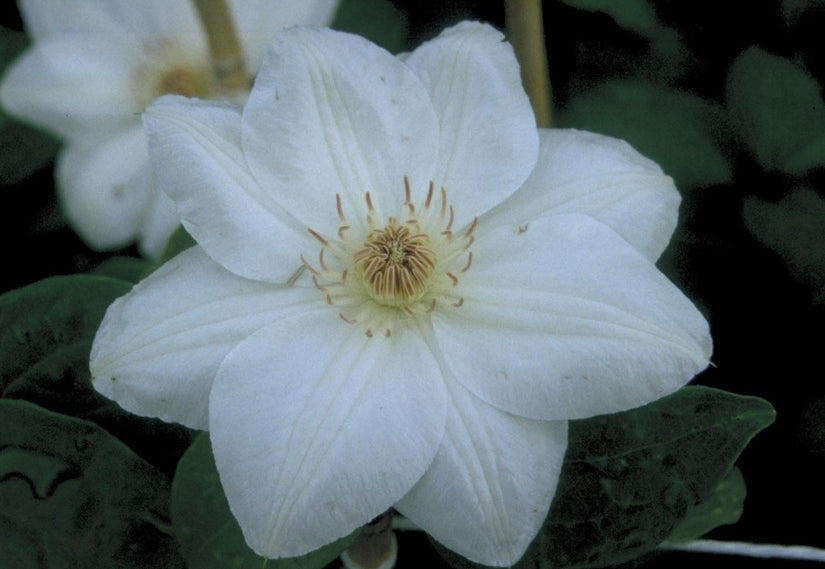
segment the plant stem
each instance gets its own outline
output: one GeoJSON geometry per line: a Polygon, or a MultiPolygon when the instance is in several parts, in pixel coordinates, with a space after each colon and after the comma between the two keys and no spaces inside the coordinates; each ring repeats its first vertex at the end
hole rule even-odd
{"type": "Polygon", "coordinates": [[[534,110],[538,127],[549,128],[551,123],[551,86],[549,78],[543,26],[541,0],[505,0],[505,18],[509,38],[521,66],[521,74],[523,83],[534,110]]]}
{"type": "Polygon", "coordinates": [[[249,90],[249,79],[246,72],[243,52],[229,7],[226,0],[195,0],[196,7],[208,37],[214,75],[222,91],[231,96],[249,90]]]}
{"type": "Polygon", "coordinates": [[[665,543],[660,546],[661,549],[705,553],[714,553],[749,557],[793,559],[825,562],[825,550],[804,546],[795,545],[791,546],[786,545],[758,544],[743,542],[732,542],[709,540],[697,540],[685,543],[665,543]]]}

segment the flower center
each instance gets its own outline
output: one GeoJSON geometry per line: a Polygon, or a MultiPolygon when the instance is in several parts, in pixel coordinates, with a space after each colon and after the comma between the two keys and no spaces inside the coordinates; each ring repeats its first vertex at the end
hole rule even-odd
{"type": "Polygon", "coordinates": [[[430,237],[424,233],[413,233],[408,226],[399,226],[393,219],[385,228],[372,231],[363,246],[352,258],[357,272],[369,289],[373,298],[379,303],[388,306],[403,306],[411,304],[420,299],[429,289],[430,280],[437,263],[435,252],[430,248],[430,237]]]}
{"type": "Polygon", "coordinates": [[[305,267],[311,272],[314,284],[326,297],[328,303],[339,308],[340,317],[352,324],[364,324],[366,335],[372,337],[376,330],[389,337],[396,321],[430,314],[441,306],[460,307],[464,301],[458,292],[459,276],[469,270],[473,259],[470,250],[477,222],[475,218],[463,231],[453,232],[454,211],[447,201],[446,191],[442,188],[440,204],[436,204],[434,185],[430,183],[426,197],[418,207],[412,202],[409,180],[404,178],[405,199],[400,208],[400,215],[388,217],[384,223],[379,223],[369,192],[365,194],[366,210],[356,223],[351,223],[345,215],[340,195],[336,195],[336,207],[340,223],[336,238],[326,237],[312,229],[308,230],[322,245],[317,265],[312,265],[302,258],[305,267]]]}

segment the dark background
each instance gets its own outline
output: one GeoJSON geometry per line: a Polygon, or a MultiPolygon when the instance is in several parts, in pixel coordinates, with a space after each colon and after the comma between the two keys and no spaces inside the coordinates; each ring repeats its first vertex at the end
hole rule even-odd
{"type": "MultiPolygon", "coordinates": [[[[680,226],[660,265],[701,308],[710,321],[715,344],[712,366],[694,382],[767,399],[777,409],[777,421],[752,442],[738,462],[749,488],[744,513],[739,523],[713,531],[710,538],[825,547],[822,517],[825,507],[825,389],[822,359],[825,348],[825,310],[815,293],[825,285],[797,278],[778,254],[754,238],[742,220],[742,204],[749,195],[779,201],[797,182],[780,173],[766,172],[740,147],[730,147],[734,176],[730,184],[684,189],[680,226]]],[[[659,21],[675,29],[698,62],[675,86],[722,104],[726,74],[733,59],[748,46],[754,45],[802,64],[825,85],[825,11],[810,10],[790,25],[783,16],[781,2],[765,1],[720,3],[707,1],[670,0],[653,2],[659,21]]],[[[4,201],[0,211],[0,257],[3,263],[0,293],[54,275],[88,271],[113,254],[90,251],[64,224],[54,202],[52,170],[50,165],[16,185],[2,188],[4,201]]],[[[583,90],[609,77],[625,77],[640,73],[633,61],[645,62],[650,42],[618,26],[609,16],[573,8],[559,1],[544,1],[544,19],[555,109],[562,109],[583,90]]],[[[445,2],[392,1],[408,17],[409,48],[462,18],[482,19],[503,28],[503,8],[496,2],[461,0],[445,2]]],[[[808,563],[723,557],[666,552],[642,563],[650,569],[687,565],[734,568],[803,567],[808,563]]],[[[422,535],[406,533],[400,535],[402,553],[398,569],[439,565],[422,535]],[[412,551],[421,551],[424,558],[412,560],[412,551]]],[[[806,173],[805,183],[823,197],[825,170],[806,173]]],[[[20,29],[19,16],[4,15],[4,26],[20,29]]],[[[116,254],[137,255],[130,247],[116,254]]],[[[643,69],[649,77],[656,70],[643,69]]]]}

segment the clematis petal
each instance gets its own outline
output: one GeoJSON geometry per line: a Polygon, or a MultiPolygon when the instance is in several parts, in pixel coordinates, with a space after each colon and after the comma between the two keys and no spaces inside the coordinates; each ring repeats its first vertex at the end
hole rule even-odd
{"type": "Polygon", "coordinates": [[[481,399],[504,410],[527,417],[556,420],[579,418],[636,407],[677,390],[707,365],[712,348],[707,323],[692,303],[645,258],[616,233],[588,216],[562,215],[541,218],[522,228],[502,226],[490,231],[474,246],[474,263],[459,286],[464,302],[460,309],[448,307],[433,313],[435,336],[444,352],[455,356],[445,359],[456,378],[481,399]]]}
{"type": "Polygon", "coordinates": [[[142,62],[141,49],[127,39],[108,39],[75,35],[66,38],[37,42],[12,64],[4,78],[0,95],[3,106],[13,114],[53,131],[66,138],[74,137],[86,131],[92,123],[98,128],[109,123],[115,127],[130,120],[136,122],[134,115],[142,110],[143,106],[134,86],[134,71],[142,62]]]}
{"type": "Polygon", "coordinates": [[[138,247],[141,253],[148,258],[157,259],[162,255],[172,235],[181,224],[173,201],[164,193],[154,185],[154,178],[150,176],[150,187],[146,189],[150,197],[146,215],[142,218],[139,232],[138,247]]]}
{"type": "Polygon", "coordinates": [[[475,562],[495,566],[512,566],[520,559],[544,522],[554,494],[567,444],[567,421],[537,421],[511,415],[487,405],[453,381],[449,386],[450,400],[445,436],[434,461],[425,475],[397,505],[396,509],[445,546],[475,562]]]}
{"type": "Polygon", "coordinates": [[[396,328],[391,338],[367,338],[327,307],[282,319],[244,341],[222,362],[210,399],[210,432],[216,463],[231,508],[251,548],[266,557],[299,556],[348,534],[386,510],[409,491],[430,465],[444,433],[446,398],[438,364],[420,336],[413,331],[396,328]]]}
{"type": "Polygon", "coordinates": [[[172,37],[203,35],[197,15],[191,2],[170,2],[166,0],[144,0],[137,2],[130,0],[109,0],[105,3],[98,0],[74,0],[70,2],[55,2],[51,0],[19,0],[18,4],[27,30],[32,37],[38,40],[63,34],[138,35],[153,37],[165,35],[172,37]]]}
{"type": "Polygon", "coordinates": [[[240,278],[211,261],[199,247],[193,247],[168,262],[109,307],[92,346],[90,364],[94,387],[129,411],[141,415],[154,416],[200,429],[208,427],[208,397],[218,366],[229,351],[245,338],[276,319],[296,311],[308,309],[321,302],[315,289],[284,288],[240,278]]]}
{"type": "Polygon", "coordinates": [[[248,70],[258,70],[263,56],[275,30],[301,25],[318,27],[329,25],[339,5],[339,0],[290,0],[274,3],[270,0],[229,0],[234,16],[239,38],[243,44],[248,70]]]}
{"type": "Polygon", "coordinates": [[[241,117],[239,108],[227,103],[190,99],[170,95],[161,98],[150,106],[144,115],[145,129],[148,137],[158,184],[175,202],[183,225],[213,259],[235,273],[248,278],[278,282],[286,281],[301,264],[300,253],[313,239],[304,226],[283,210],[273,194],[263,191],[249,172],[241,147],[241,117]]]}
{"type": "Polygon", "coordinates": [[[325,30],[294,28],[277,36],[265,58],[243,113],[243,149],[251,170],[262,188],[306,225],[323,234],[334,234],[341,223],[336,213],[335,194],[341,195],[344,211],[359,220],[365,211],[365,192],[371,192],[378,219],[396,214],[404,198],[403,176],[407,176],[413,188],[423,194],[432,175],[438,148],[438,124],[427,93],[416,76],[395,57],[359,36],[325,30]]]}
{"type": "Polygon", "coordinates": [[[441,134],[439,160],[435,182],[446,188],[453,203],[472,205],[473,209],[458,208],[457,227],[493,206],[515,191],[529,175],[536,161],[539,145],[534,115],[522,85],[517,61],[510,45],[504,41],[504,35],[490,26],[474,22],[464,22],[446,30],[433,40],[425,43],[407,56],[406,61],[422,79],[429,92],[438,115],[441,134]]]}
{"type": "Polygon", "coordinates": [[[654,262],[666,247],[678,221],[678,208],[681,198],[670,177],[664,174],[659,166],[636,151],[625,141],[585,131],[553,129],[540,131],[541,139],[540,155],[534,171],[519,191],[489,214],[491,225],[504,222],[516,225],[523,225],[538,217],[561,213],[579,213],[593,216],[616,231],[654,262]]]}
{"type": "Polygon", "coordinates": [[[69,142],[59,155],[56,168],[58,198],[70,225],[92,249],[105,250],[125,246],[135,238],[139,230],[141,213],[147,210],[151,193],[152,178],[146,141],[139,123],[125,124],[123,128],[93,133],[69,142]]]}

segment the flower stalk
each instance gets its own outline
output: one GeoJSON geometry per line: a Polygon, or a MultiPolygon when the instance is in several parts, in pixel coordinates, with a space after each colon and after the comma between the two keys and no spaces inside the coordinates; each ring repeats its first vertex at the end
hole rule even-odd
{"type": "Polygon", "coordinates": [[[505,0],[505,16],[508,39],[512,44],[521,68],[521,77],[535,114],[538,128],[549,128],[551,124],[551,104],[552,90],[549,78],[542,17],[542,5],[540,0],[505,0]]]}
{"type": "Polygon", "coordinates": [[[397,555],[397,543],[393,532],[391,511],[388,511],[364,527],[353,545],[340,555],[345,569],[390,569],[394,567],[397,555]]]}
{"type": "Polygon", "coordinates": [[[243,53],[234,22],[226,0],[196,0],[195,5],[207,34],[212,62],[213,73],[221,91],[231,94],[248,90],[249,85],[243,53]]]}

